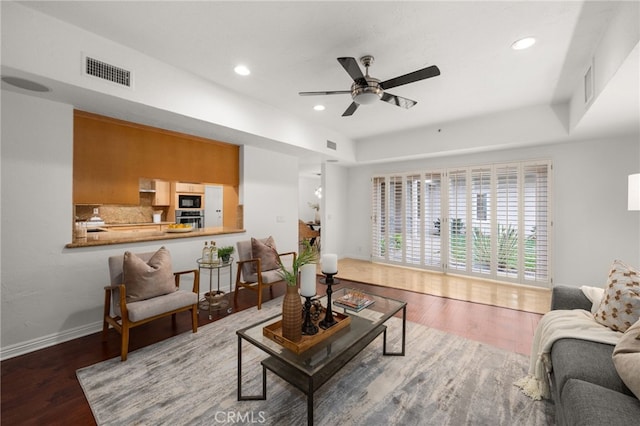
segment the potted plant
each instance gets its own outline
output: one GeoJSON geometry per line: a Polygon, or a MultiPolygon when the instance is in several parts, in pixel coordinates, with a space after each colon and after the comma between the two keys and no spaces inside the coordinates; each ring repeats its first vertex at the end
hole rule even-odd
{"type": "Polygon", "coordinates": [[[230,257],[234,250],[234,246],[226,246],[218,248],[218,258],[222,260],[222,262],[229,262],[230,257]]]}
{"type": "Polygon", "coordinates": [[[300,268],[307,264],[317,263],[318,259],[318,255],[317,250],[312,247],[307,240],[305,241],[303,250],[295,257],[290,267],[286,266],[280,261],[280,274],[287,284],[287,290],[283,301],[282,314],[282,329],[283,337],[294,342],[301,340],[302,336],[302,307],[301,298],[298,292],[298,279],[300,268]]]}

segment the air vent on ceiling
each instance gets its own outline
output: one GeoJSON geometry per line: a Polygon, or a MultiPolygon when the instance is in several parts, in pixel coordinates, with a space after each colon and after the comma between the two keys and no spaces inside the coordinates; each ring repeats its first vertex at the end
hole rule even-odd
{"type": "Polygon", "coordinates": [[[132,75],[131,71],[112,65],[88,56],[85,56],[84,72],[89,75],[109,81],[127,87],[131,87],[132,81],[132,75]]]}
{"type": "Polygon", "coordinates": [[[327,148],[334,150],[337,150],[337,145],[336,143],[329,140],[327,140],[327,145],[326,143],[327,148]]]}

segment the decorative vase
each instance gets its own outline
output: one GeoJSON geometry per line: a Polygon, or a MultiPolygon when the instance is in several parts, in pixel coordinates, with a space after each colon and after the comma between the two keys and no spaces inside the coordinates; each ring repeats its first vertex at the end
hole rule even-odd
{"type": "Polygon", "coordinates": [[[294,342],[300,341],[302,337],[302,303],[297,286],[291,286],[287,285],[286,293],[283,301],[282,310],[282,333],[284,338],[294,342]]]}
{"type": "Polygon", "coordinates": [[[315,211],[315,215],[314,219],[316,224],[320,224],[321,219],[320,215],[319,210],[317,210],[315,211]]]}

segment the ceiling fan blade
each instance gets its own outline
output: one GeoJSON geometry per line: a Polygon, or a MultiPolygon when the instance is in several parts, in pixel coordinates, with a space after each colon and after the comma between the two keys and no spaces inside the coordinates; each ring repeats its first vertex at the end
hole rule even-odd
{"type": "Polygon", "coordinates": [[[355,58],[351,57],[341,57],[336,59],[343,67],[355,82],[359,85],[367,85],[366,80],[355,58]]]}
{"type": "Polygon", "coordinates": [[[437,66],[434,65],[417,71],[384,81],[380,85],[384,90],[399,86],[414,82],[433,77],[440,75],[440,71],[437,66]]]}
{"type": "Polygon", "coordinates": [[[346,90],[344,91],[326,91],[306,92],[299,92],[300,97],[301,96],[306,96],[325,95],[346,94],[350,94],[351,92],[350,90],[346,90]]]}
{"type": "Polygon", "coordinates": [[[348,116],[350,116],[355,112],[359,105],[355,102],[352,102],[352,103],[345,111],[342,115],[343,117],[348,116]]]}
{"type": "Polygon", "coordinates": [[[390,94],[385,92],[382,96],[381,100],[389,103],[403,108],[408,109],[414,106],[418,102],[406,98],[390,94]]]}

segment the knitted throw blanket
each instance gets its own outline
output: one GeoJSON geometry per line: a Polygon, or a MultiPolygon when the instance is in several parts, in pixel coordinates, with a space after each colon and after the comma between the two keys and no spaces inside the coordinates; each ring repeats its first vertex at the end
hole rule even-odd
{"type": "Polygon", "coordinates": [[[550,354],[551,348],[555,341],[564,338],[573,338],[615,345],[623,334],[616,332],[596,322],[591,312],[579,309],[572,310],[556,310],[546,313],[542,318],[535,331],[528,375],[513,384],[520,388],[524,394],[535,400],[550,399],[550,388],[548,380],[548,375],[552,370],[550,354]]]}

